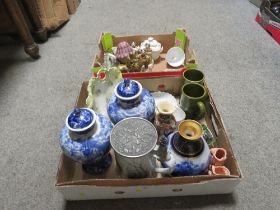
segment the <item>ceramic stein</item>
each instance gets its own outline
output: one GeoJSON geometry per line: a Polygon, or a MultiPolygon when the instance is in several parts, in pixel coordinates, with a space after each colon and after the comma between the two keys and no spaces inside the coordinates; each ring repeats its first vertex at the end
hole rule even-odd
{"type": "Polygon", "coordinates": [[[208,97],[207,95],[207,91],[204,86],[201,85],[197,83],[189,83],[191,84],[187,84],[183,85],[182,90],[180,101],[180,106],[186,113],[186,118],[188,119],[192,119],[199,120],[205,116],[206,112],[206,105],[208,97]]]}
{"type": "Polygon", "coordinates": [[[140,48],[142,49],[146,49],[144,48],[149,47],[152,51],[152,56],[153,60],[157,60],[159,58],[160,54],[163,50],[163,48],[161,44],[162,43],[160,43],[152,37],[149,37],[149,38],[141,43],[140,48]]]}
{"type": "Polygon", "coordinates": [[[111,165],[112,159],[109,153],[110,148],[110,132],[112,129],[112,123],[108,120],[102,115],[88,108],[77,108],[70,113],[66,119],[64,126],[61,131],[60,136],[60,145],[62,150],[64,154],[75,161],[79,162],[83,164],[83,168],[87,173],[94,174],[98,174],[102,173],[111,165]]]}
{"type": "Polygon", "coordinates": [[[173,133],[168,136],[168,151],[172,157],[173,161],[171,164],[167,161],[163,162],[162,165],[168,167],[173,166],[173,162],[175,161],[176,165],[175,169],[172,174],[172,175],[176,176],[180,176],[197,175],[208,171],[208,168],[211,163],[211,156],[209,148],[205,140],[202,138],[203,134],[203,130],[201,124],[196,121],[192,120],[185,120],[180,123],[178,127],[178,131],[173,133]]]}
{"type": "Polygon", "coordinates": [[[143,88],[139,82],[134,80],[125,79],[117,85],[114,90],[114,94],[112,96],[109,100],[107,107],[107,112],[110,119],[114,124],[126,118],[133,117],[140,117],[152,121],[155,115],[155,101],[153,97],[147,89],[143,88]]]}
{"type": "Polygon", "coordinates": [[[170,158],[170,167],[162,168],[157,167],[156,161],[159,157],[157,154],[157,147],[156,145],[158,137],[157,131],[152,123],[142,118],[133,117],[125,119],[117,123],[112,130],[110,139],[111,145],[114,151],[117,164],[120,168],[122,177],[129,178],[141,178],[150,176],[154,176],[156,172],[165,174],[169,174],[173,171],[175,166],[175,162],[170,158]]]}

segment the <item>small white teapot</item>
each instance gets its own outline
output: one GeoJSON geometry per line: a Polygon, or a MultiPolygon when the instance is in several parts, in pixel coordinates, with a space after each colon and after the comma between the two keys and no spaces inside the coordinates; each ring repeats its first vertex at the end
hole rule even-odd
{"type": "Polygon", "coordinates": [[[141,43],[140,48],[143,49],[144,49],[149,46],[152,51],[152,56],[153,60],[157,60],[158,59],[160,54],[163,50],[163,48],[161,44],[162,43],[160,43],[152,37],[149,37],[149,38],[141,43]]]}

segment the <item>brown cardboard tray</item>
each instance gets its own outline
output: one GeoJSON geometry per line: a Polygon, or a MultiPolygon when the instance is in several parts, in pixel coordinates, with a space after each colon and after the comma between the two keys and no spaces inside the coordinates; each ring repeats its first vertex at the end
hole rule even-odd
{"type": "MultiPolygon", "coordinates": [[[[203,175],[193,176],[171,177],[144,178],[138,179],[125,179],[121,178],[115,162],[113,153],[111,150],[113,157],[113,163],[107,172],[101,175],[90,175],[84,172],[81,165],[62,154],[58,168],[57,175],[56,188],[63,193],[65,198],[70,200],[89,199],[116,198],[122,198],[121,195],[116,193],[119,186],[122,191],[130,189],[129,187],[144,186],[146,190],[149,190],[149,186],[154,186],[164,187],[169,186],[172,188],[179,185],[184,189],[188,189],[187,192],[181,194],[181,195],[227,193],[228,193],[233,191],[235,186],[241,181],[242,175],[239,166],[232,150],[228,136],[219,113],[217,110],[210,92],[210,111],[205,118],[206,123],[211,130],[217,137],[218,146],[225,148],[228,152],[228,158],[226,162],[226,167],[230,170],[231,174],[230,176],[217,176],[203,175]],[[79,191],[83,192],[87,190],[90,191],[87,194],[93,193],[95,195],[84,196],[80,196],[79,191]],[[198,184],[194,192],[187,187],[193,187],[194,184],[198,184]],[[216,188],[212,189],[212,184],[215,184],[216,188]],[[106,189],[102,195],[102,189],[106,189]],[[205,186],[201,185],[203,182],[205,186]],[[108,189],[109,186],[111,190],[108,189]]],[[[167,92],[171,93],[176,96],[179,96],[183,82],[182,76],[178,76],[176,77],[164,77],[140,79],[138,80],[143,86],[151,91],[157,91],[159,85],[164,84],[167,92]]],[[[87,97],[87,87],[88,83],[86,80],[82,85],[75,107],[84,107],[86,106],[85,102],[87,97]]],[[[150,191],[151,195],[145,193],[141,196],[138,192],[135,196],[132,192],[128,195],[127,193],[124,197],[145,197],[168,196],[174,196],[171,194],[155,195],[150,191]]]]}
{"type": "MultiPolygon", "coordinates": [[[[122,41],[127,41],[130,45],[133,41],[134,42],[138,45],[149,37],[152,37],[161,43],[163,47],[163,51],[160,55],[160,57],[157,61],[156,60],[152,69],[152,72],[169,72],[180,71],[185,66],[173,67],[169,65],[168,65],[165,59],[167,51],[172,47],[174,47],[175,43],[175,37],[176,33],[174,32],[170,34],[158,34],[142,35],[124,36],[120,36],[112,35],[113,43],[114,47],[115,46],[122,41]]],[[[190,50],[190,40],[188,37],[187,33],[185,32],[186,36],[185,49],[184,48],[185,54],[185,60],[184,65],[191,64],[197,64],[197,61],[194,49],[190,50]]],[[[93,64],[92,68],[97,67],[100,65],[97,63],[103,64],[104,62],[104,52],[102,44],[102,37],[104,33],[101,33],[98,46],[99,46],[99,53],[94,57],[93,64]]],[[[131,73],[124,73],[125,76],[133,76],[134,72],[130,72],[131,73]]],[[[145,75],[147,73],[143,72],[140,72],[140,73],[141,74],[145,75]]],[[[139,71],[134,73],[140,74],[139,73],[139,71]]]]}

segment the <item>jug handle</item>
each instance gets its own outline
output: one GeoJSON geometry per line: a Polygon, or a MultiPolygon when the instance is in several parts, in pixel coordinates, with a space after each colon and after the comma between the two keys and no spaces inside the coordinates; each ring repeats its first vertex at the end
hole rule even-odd
{"type": "MultiPolygon", "coordinates": [[[[171,174],[174,170],[176,166],[176,162],[174,156],[173,158],[172,154],[168,154],[170,155],[170,159],[168,160],[169,164],[167,165],[170,165],[166,168],[160,167],[154,168],[154,171],[158,173],[165,174],[171,174]]],[[[155,154],[152,156],[161,162],[160,157],[155,154]]]]}

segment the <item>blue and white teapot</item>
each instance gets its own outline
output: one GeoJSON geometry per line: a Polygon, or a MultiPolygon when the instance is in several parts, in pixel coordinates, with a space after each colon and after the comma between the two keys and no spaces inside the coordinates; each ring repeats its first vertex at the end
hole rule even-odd
{"type": "Polygon", "coordinates": [[[64,154],[75,161],[79,162],[83,164],[83,169],[88,173],[92,174],[96,174],[103,173],[111,164],[112,160],[111,156],[109,152],[111,147],[110,144],[110,133],[113,127],[112,123],[108,120],[102,115],[88,108],[77,108],[70,113],[66,119],[64,126],[61,131],[60,136],[60,145],[62,150],[64,154]]]}
{"type": "Polygon", "coordinates": [[[138,117],[146,119],[152,121],[155,115],[155,101],[153,97],[147,89],[143,88],[139,82],[134,80],[125,79],[117,85],[114,90],[114,93],[109,100],[107,107],[107,112],[109,117],[111,121],[115,124],[122,120],[126,118],[133,117],[138,117]]]}
{"type": "Polygon", "coordinates": [[[185,120],[180,123],[178,127],[178,131],[174,132],[168,136],[167,151],[168,156],[167,161],[163,162],[162,165],[169,168],[175,168],[172,173],[173,176],[182,176],[197,175],[206,172],[208,168],[211,163],[212,159],[208,145],[203,137],[203,130],[201,124],[196,121],[192,120],[185,120]]]}

